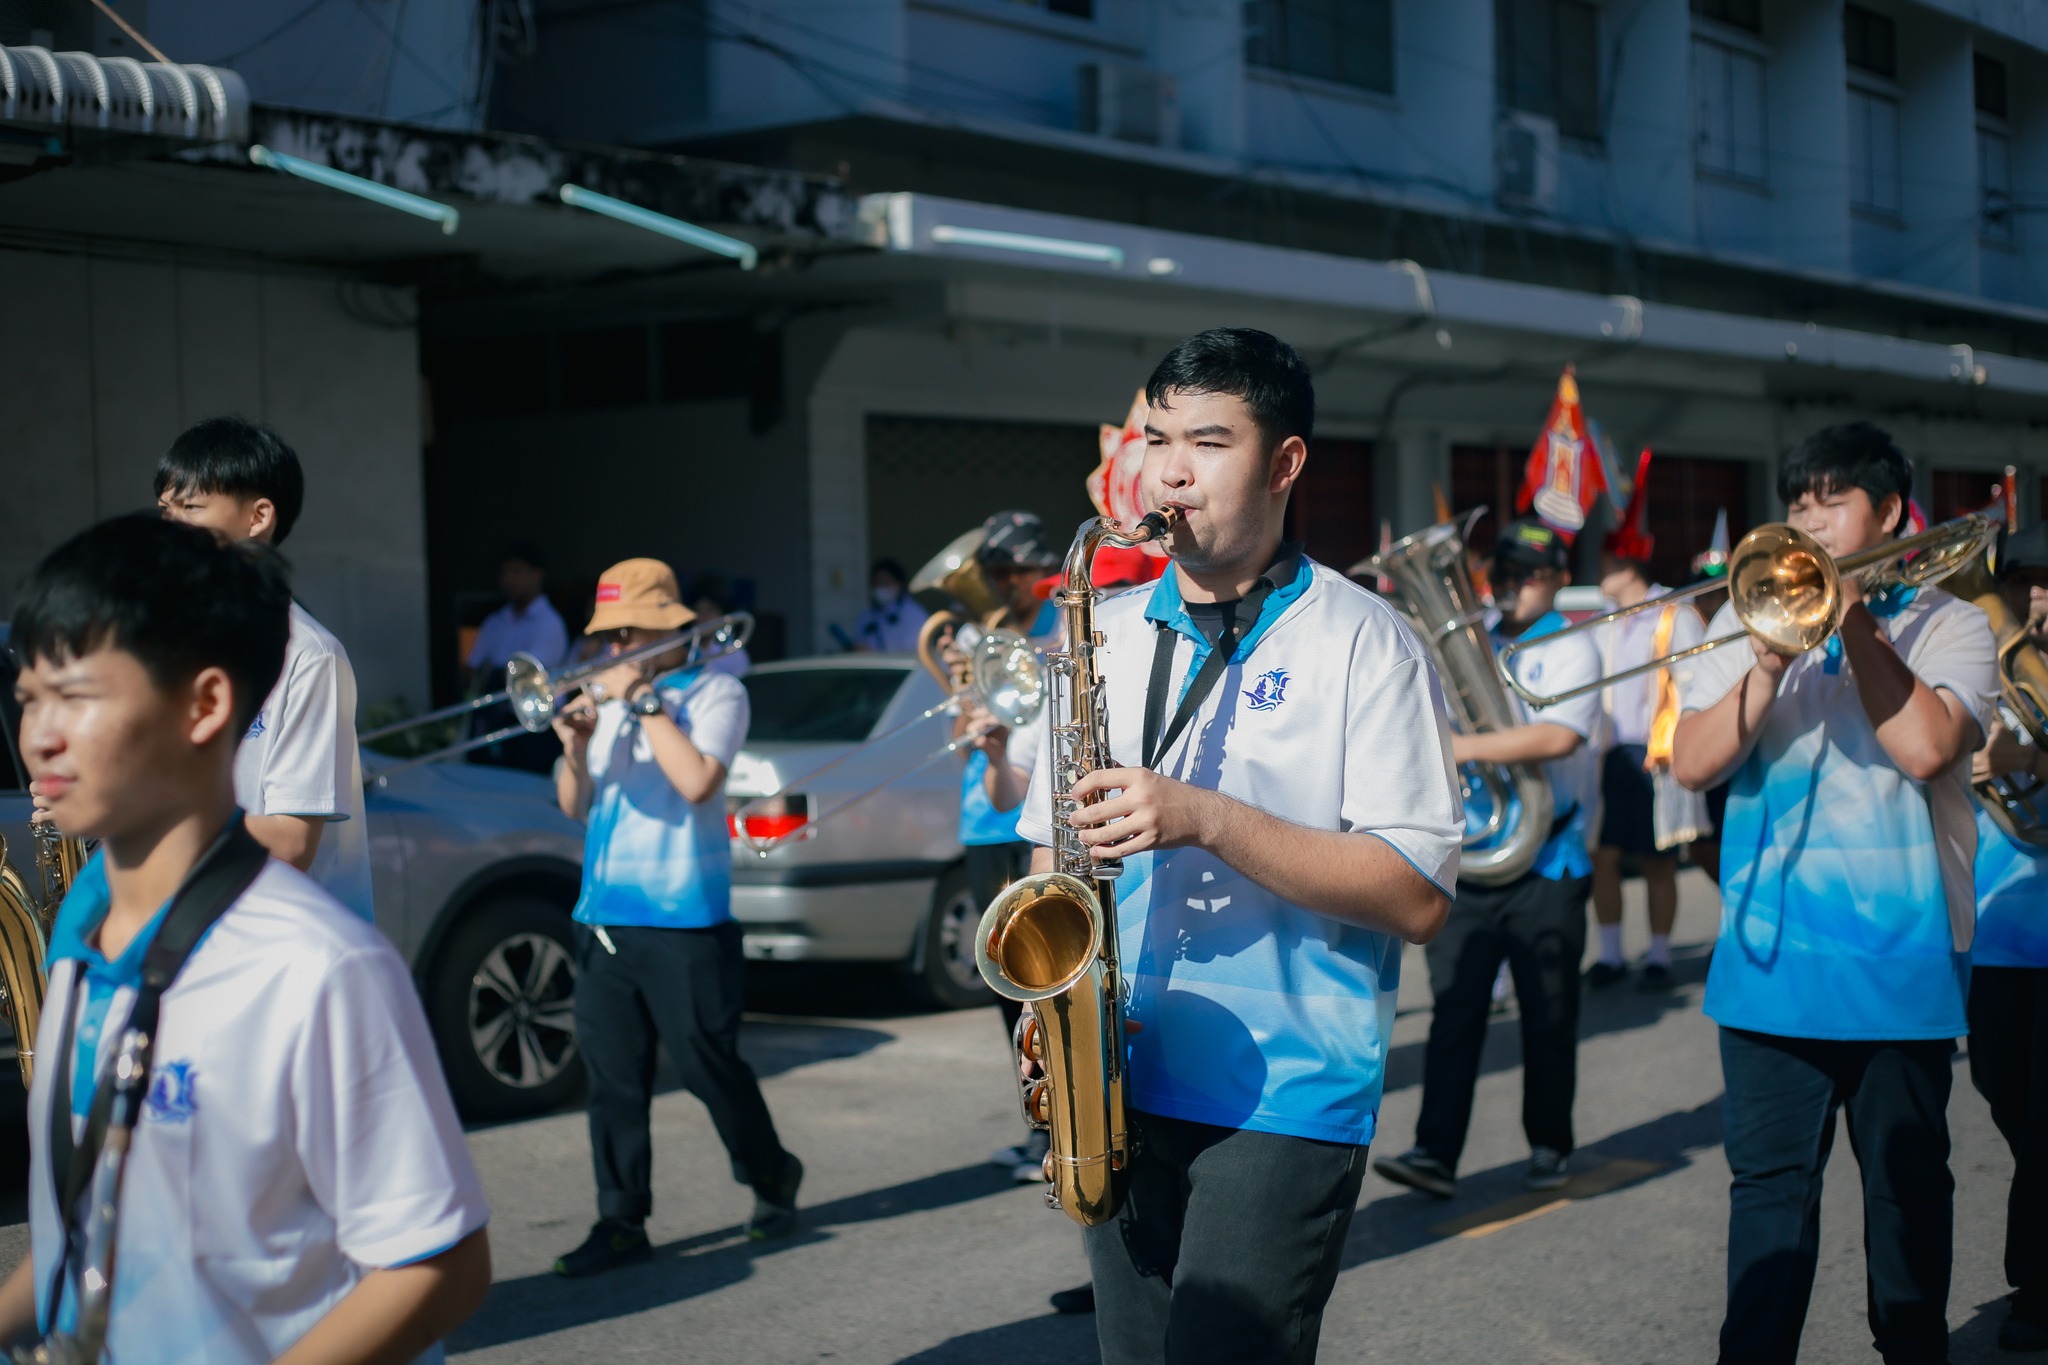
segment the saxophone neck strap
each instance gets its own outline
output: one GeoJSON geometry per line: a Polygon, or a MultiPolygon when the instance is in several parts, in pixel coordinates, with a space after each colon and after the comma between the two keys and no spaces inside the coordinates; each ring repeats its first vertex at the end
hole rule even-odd
{"type": "MultiPolygon", "coordinates": [[[[57,1214],[67,1230],[103,1147],[119,1097],[127,1124],[131,1125],[149,1083],[151,1053],[159,1022],[162,997],[208,930],[244,892],[266,865],[268,852],[250,835],[239,812],[182,883],[145,953],[141,977],[129,1015],[115,1041],[134,1031],[143,1037],[136,1073],[123,1082],[111,1064],[105,1068],[95,1088],[83,1142],[73,1140],[73,1084],[75,1032],[82,1002],[83,972],[75,974],[57,1049],[51,1054],[52,1082],[49,1121],[50,1167],[58,1199],[57,1214]]],[[[58,1266],[55,1294],[62,1295],[66,1266],[58,1266]]],[[[67,1264],[72,1238],[64,1238],[67,1264]]]]}
{"type": "Polygon", "coordinates": [[[1155,647],[1147,692],[1144,722],[1143,767],[1157,772],[1161,760],[1183,733],[1230,663],[1244,632],[1254,627],[1275,585],[1270,578],[1261,577],[1241,600],[1225,605],[1223,628],[1206,658],[1187,685],[1170,723],[1161,735],[1167,697],[1172,687],[1172,668],[1179,633],[1167,622],[1156,622],[1155,647]]]}

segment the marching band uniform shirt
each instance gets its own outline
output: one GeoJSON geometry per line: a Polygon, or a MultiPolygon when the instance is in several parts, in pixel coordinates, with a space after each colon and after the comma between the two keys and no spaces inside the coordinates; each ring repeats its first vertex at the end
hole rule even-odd
{"type": "MultiPolygon", "coordinates": [[[[401,1267],[442,1253],[485,1225],[489,1212],[449,1097],[414,984],[391,943],[296,869],[273,859],[202,939],[163,998],[149,1093],[131,1147],[120,1205],[108,1358],[123,1361],[259,1365],[286,1350],[345,1297],[371,1269],[401,1267]]],[[[53,1322],[52,1299],[63,1242],[48,1148],[52,1075],[71,1065],[74,1138],[81,1141],[98,1077],[111,1063],[163,912],[111,963],[89,942],[109,907],[103,867],[95,858],[65,900],[52,935],[50,989],[35,1045],[44,1059],[29,1100],[31,1232],[39,1329],[71,1328],[77,1309],[77,1259],[53,1322]],[[79,1006],[72,1057],[58,1057],[64,1021],[79,1006]]]]}
{"type": "MultiPolygon", "coordinates": [[[[1972,872],[1977,834],[1967,755],[1928,784],[1913,781],[1898,769],[1875,736],[1838,637],[1790,661],[1756,745],[1731,780],[1722,844],[1722,924],[1708,979],[1705,1011],[1724,1026],[1780,1036],[1835,1040],[1949,1039],[1965,1032],[1967,964],[1977,905],[1972,872]]],[[[1920,682],[1955,695],[1986,733],[1998,687],[1992,634],[1982,611],[1934,587],[1892,592],[1870,603],[1886,636],[1920,682]]],[[[1686,711],[1704,710],[1723,698],[1755,664],[1752,651],[1740,642],[1675,666],[1686,711]]],[[[1731,607],[1723,606],[1708,630],[1710,637],[1741,630],[1731,607]]]]}
{"type": "MultiPolygon", "coordinates": [[[[1609,684],[1604,691],[1605,705],[1611,718],[1611,741],[1618,745],[1647,745],[1656,703],[1657,671],[1609,684]]],[[[1662,611],[1648,610],[1616,621],[1594,633],[1603,676],[1639,666],[1651,660],[1662,611]]],[[[1705,625],[1697,612],[1682,604],[1668,609],[1674,611],[1669,651],[1680,651],[1703,642],[1705,625]]],[[[1654,584],[1646,590],[1649,597],[1663,596],[1670,590],[1654,584]]]]}
{"type": "MultiPolygon", "coordinates": [[[[661,770],[638,717],[621,698],[600,703],[587,754],[593,789],[587,823],[583,887],[573,918],[584,924],[677,928],[708,928],[730,920],[731,878],[729,835],[722,787],[699,804],[688,801],[661,770]]],[[[692,666],[654,680],[664,710],[705,756],[729,768],[746,739],[750,718],[749,696],[738,678],[692,666]]]]}
{"type": "Polygon", "coordinates": [[[531,656],[549,668],[554,668],[567,657],[569,649],[568,632],[558,612],[545,596],[536,597],[523,611],[509,601],[485,618],[465,662],[470,669],[502,669],[515,654],[523,653],[531,656]]]}
{"type": "MultiPolygon", "coordinates": [[[[1560,725],[1580,735],[1583,742],[1570,754],[1542,765],[1553,799],[1552,829],[1541,848],[1530,872],[1547,880],[1569,880],[1591,875],[1589,842],[1600,797],[1598,737],[1603,723],[1602,699],[1596,692],[1537,711],[1510,690],[1509,697],[1519,724],[1544,723],[1560,725]]],[[[1603,676],[1598,651],[1585,636],[1572,636],[1518,652],[1511,661],[1516,678],[1536,692],[1557,693],[1583,686],[1603,676]]],[[[1495,648],[1518,642],[1533,642],[1563,629],[1569,622],[1555,610],[1536,620],[1517,638],[1494,633],[1495,648]]],[[[1482,829],[1491,812],[1491,796],[1483,786],[1475,785],[1466,805],[1466,822],[1470,829],[1482,829]]],[[[1513,834],[1512,820],[1494,838],[1472,845],[1484,850],[1513,834]]]]}
{"type": "Polygon", "coordinates": [[[905,592],[890,608],[871,604],[857,617],[854,634],[855,641],[876,652],[910,652],[915,650],[921,630],[930,615],[925,609],[905,592]]]}
{"type": "MultiPolygon", "coordinates": [[[[1114,889],[1129,1016],[1146,1026],[1129,1037],[1131,1105],[1145,1112],[1234,1128],[1359,1145],[1374,1135],[1393,1020],[1402,944],[1398,939],[1285,902],[1203,849],[1184,848],[1129,856],[1114,889]]],[[[1191,723],[1159,761],[1160,772],[1307,827],[1379,837],[1447,895],[1455,882],[1463,824],[1438,681],[1425,649],[1388,604],[1333,571],[1297,554],[1268,569],[1274,588],[1191,723]]],[[[1139,764],[1155,637],[1162,626],[1174,634],[1174,671],[1184,689],[1212,649],[1181,603],[1177,573],[1171,571],[1153,587],[1107,598],[1096,609],[1111,752],[1120,764],[1139,764]]],[[[1019,833],[1041,846],[1052,844],[1048,744],[1042,735],[1019,833]]]]}
{"type": "Polygon", "coordinates": [[[1976,815],[1979,836],[1974,878],[1978,900],[1975,938],[1970,949],[1973,966],[2048,968],[2048,851],[2017,842],[2005,834],[1979,805],[1976,815]]]}
{"type": "Polygon", "coordinates": [[[311,877],[345,906],[365,920],[374,922],[372,880],[360,753],[356,736],[357,686],[345,651],[339,641],[294,601],[291,607],[286,659],[282,674],[238,748],[234,770],[236,799],[249,816],[291,815],[326,821],[310,870],[311,877]]]}

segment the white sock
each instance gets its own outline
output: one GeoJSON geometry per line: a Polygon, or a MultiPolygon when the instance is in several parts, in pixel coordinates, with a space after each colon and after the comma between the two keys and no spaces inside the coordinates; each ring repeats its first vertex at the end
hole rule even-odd
{"type": "Polygon", "coordinates": [[[1669,934],[1657,934],[1653,933],[1650,938],[1650,945],[1647,957],[1648,963],[1668,967],[1671,963],[1671,942],[1669,934]]]}
{"type": "Polygon", "coordinates": [[[1600,946],[1600,961],[1605,965],[1618,966],[1623,965],[1622,929],[1619,924],[1609,925],[1603,924],[1599,926],[1600,946]]]}

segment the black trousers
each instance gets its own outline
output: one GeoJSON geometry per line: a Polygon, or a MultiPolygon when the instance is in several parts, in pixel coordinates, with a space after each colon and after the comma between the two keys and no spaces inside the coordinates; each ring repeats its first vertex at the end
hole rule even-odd
{"type": "Polygon", "coordinates": [[[1102,1365],[1303,1365],[1316,1357],[1323,1312],[1332,1291],[1366,1167],[1366,1147],[1224,1128],[1132,1111],[1130,1119],[1136,1145],[1127,1200],[1117,1217],[1083,1232],[1092,1272],[1102,1365]]]}
{"type": "MultiPolygon", "coordinates": [[[[1018,841],[987,845],[969,845],[964,847],[964,866],[974,900],[985,908],[1002,889],[1028,872],[1033,845],[1029,842],[1018,841]]],[[[1003,1019],[1006,1040],[1012,1036],[1022,1012],[1022,1003],[998,995],[997,1002],[1003,1019]]]]}
{"type": "Polygon", "coordinates": [[[1951,1085],[1952,1041],[1842,1042],[1784,1038],[1723,1027],[1719,1035],[1725,1087],[1725,1151],[1732,1175],[1727,1274],[1727,1310],[1719,1339],[1722,1365],[1791,1365],[1796,1359],[1818,1257],[1822,1182],[1840,1110],[1846,1109],[1851,1146],[1860,1165],[1864,1202],[1868,1314],[1875,1346],[1889,1365],[1920,1365],[1948,1360],[1947,1300],[1951,1267],[1953,1190],[1946,1111],[1951,1085]]]}
{"type": "Polygon", "coordinates": [[[1970,1073],[1974,1085],[1990,1106],[1993,1118],[2014,1156],[2014,1174],[2008,1200],[2004,1263],[2008,1284],[2048,1299],[2048,968],[1977,967],[1973,968],[1968,1005],[1970,1073]]]}
{"type": "Polygon", "coordinates": [[[776,1194],[790,1158],[780,1143],[753,1070],[738,1052],[744,969],[741,927],[731,922],[706,929],[675,929],[611,926],[605,930],[617,952],[609,952],[591,929],[577,925],[579,975],[574,999],[578,1042],[590,1079],[588,1118],[600,1217],[645,1219],[652,1207],[650,1111],[656,1074],[657,1040],[665,1047],[685,1086],[705,1104],[731,1159],[733,1177],[763,1193],[776,1194]]]}
{"type": "Polygon", "coordinates": [[[1424,1088],[1415,1144],[1455,1170],[1467,1137],[1496,976],[1503,959],[1508,963],[1519,1004],[1524,1073],[1523,1126],[1528,1143],[1569,1154],[1575,1144],[1572,1124],[1580,995],[1579,965],[1586,943],[1585,907],[1591,878],[1549,880],[1531,874],[1502,887],[1481,887],[1460,881],[1444,929],[1425,949],[1434,1001],[1425,1055],[1424,1088]]]}

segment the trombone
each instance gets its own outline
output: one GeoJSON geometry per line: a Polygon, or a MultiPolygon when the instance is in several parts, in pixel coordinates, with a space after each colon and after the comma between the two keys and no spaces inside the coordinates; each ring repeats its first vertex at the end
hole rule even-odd
{"type": "Polygon", "coordinates": [[[865,800],[899,780],[957,752],[993,728],[1029,726],[1042,713],[1047,697],[1046,667],[1029,641],[1010,629],[990,629],[977,641],[968,666],[968,681],[930,708],[770,792],[750,798],[730,812],[729,823],[737,838],[763,859],[789,839],[807,837],[819,824],[865,800]],[[797,790],[864,753],[971,699],[991,714],[992,723],[956,737],[913,764],[839,802],[785,832],[761,838],[748,833],[746,816],[757,807],[784,800],[797,790]]]}
{"type": "Polygon", "coordinates": [[[374,780],[382,787],[393,774],[427,763],[440,761],[523,734],[547,731],[571,692],[582,689],[596,701],[605,700],[592,678],[615,667],[655,658],[679,649],[689,649],[689,663],[701,663],[743,649],[753,633],[754,619],[750,613],[737,612],[700,622],[640,646],[622,651],[615,648],[557,673],[529,654],[515,654],[506,666],[506,685],[502,689],[362,733],[358,738],[365,743],[435,722],[469,715],[501,702],[509,702],[517,723],[378,769],[374,780]]]}
{"type": "Polygon", "coordinates": [[[1836,631],[1842,575],[1855,574],[1866,592],[1894,586],[1913,587],[1937,583],[1982,556],[1998,525],[1983,514],[1969,514],[1839,559],[1832,558],[1811,536],[1786,523],[1769,523],[1746,534],[1731,553],[1726,578],[1708,580],[1619,609],[1534,639],[1509,644],[1498,651],[1497,662],[1502,679],[1533,708],[1555,705],[1738,641],[1756,637],[1776,653],[1793,657],[1819,646],[1836,631]],[[1742,629],[1656,658],[1565,692],[1541,694],[1519,682],[1511,666],[1519,653],[1725,587],[1742,629]]]}

